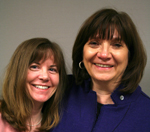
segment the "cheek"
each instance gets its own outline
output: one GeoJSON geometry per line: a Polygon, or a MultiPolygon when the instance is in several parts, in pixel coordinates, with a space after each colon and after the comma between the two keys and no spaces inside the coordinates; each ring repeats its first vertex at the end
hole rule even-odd
{"type": "Polygon", "coordinates": [[[87,61],[91,61],[92,59],[95,55],[96,54],[94,50],[91,50],[87,48],[83,50],[83,61],[86,62],[87,61]]]}
{"type": "Polygon", "coordinates": [[[26,82],[28,83],[32,80],[33,76],[32,78],[33,75],[29,73],[27,73],[27,75],[26,82]]]}
{"type": "Polygon", "coordinates": [[[88,65],[89,65],[90,59],[89,55],[86,53],[84,53],[83,56],[83,63],[85,68],[87,69],[88,65]]]}
{"type": "Polygon", "coordinates": [[[52,76],[51,75],[50,79],[53,85],[58,86],[59,82],[59,73],[58,75],[52,76]]]}
{"type": "Polygon", "coordinates": [[[86,48],[86,44],[83,49],[83,61],[87,59],[88,57],[88,51],[90,51],[86,48]]]}
{"type": "Polygon", "coordinates": [[[29,73],[27,73],[26,84],[26,88],[29,89],[30,88],[30,84],[34,79],[35,78],[33,74],[29,73]]]}
{"type": "Polygon", "coordinates": [[[126,68],[128,64],[128,52],[127,51],[125,52],[119,53],[117,54],[116,52],[115,56],[117,63],[122,65],[122,67],[126,68]]]}
{"type": "Polygon", "coordinates": [[[26,79],[28,82],[31,81],[37,77],[37,73],[33,72],[29,70],[28,70],[26,79]]]}

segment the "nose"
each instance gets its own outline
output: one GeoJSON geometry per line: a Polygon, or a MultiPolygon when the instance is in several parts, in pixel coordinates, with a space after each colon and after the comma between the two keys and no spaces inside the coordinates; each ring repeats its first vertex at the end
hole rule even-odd
{"type": "Polygon", "coordinates": [[[45,69],[41,69],[41,71],[39,77],[40,80],[47,81],[49,80],[49,75],[47,70],[45,69]]]}
{"type": "Polygon", "coordinates": [[[105,60],[109,59],[111,56],[111,52],[109,47],[110,47],[108,42],[103,42],[99,47],[97,53],[98,58],[105,60]]]}

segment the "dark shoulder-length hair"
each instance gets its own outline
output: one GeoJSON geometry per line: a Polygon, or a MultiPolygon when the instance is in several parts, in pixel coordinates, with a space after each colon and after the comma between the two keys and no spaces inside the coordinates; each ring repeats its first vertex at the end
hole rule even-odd
{"type": "Polygon", "coordinates": [[[97,33],[99,35],[100,39],[112,39],[115,29],[117,30],[119,34],[119,38],[117,39],[120,39],[126,43],[129,53],[129,55],[128,64],[120,82],[124,87],[124,89],[122,89],[123,92],[128,93],[132,93],[137,87],[142,78],[147,59],[147,56],[141,39],[133,22],[128,14],[124,12],[119,12],[113,9],[101,9],[103,10],[99,10],[89,17],[83,24],[76,38],[73,48],[72,56],[73,62],[73,73],[75,77],[77,84],[80,84],[86,79],[91,77],[89,75],[85,68],[81,69],[79,68],[79,64],[83,59],[83,48],[86,42],[91,38],[96,37],[97,33]]]}
{"type": "Polygon", "coordinates": [[[2,114],[3,119],[4,119],[11,125],[16,129],[20,131],[24,131],[27,130],[26,121],[30,116],[31,115],[31,111],[33,107],[33,102],[31,97],[26,87],[26,83],[27,71],[31,63],[40,61],[40,60],[44,61],[45,60],[52,55],[54,56],[54,60],[57,66],[59,73],[59,83],[56,91],[52,97],[47,101],[45,102],[42,110],[43,116],[43,117],[40,128],[38,128],[40,131],[47,130],[57,125],[60,119],[59,111],[60,107],[60,103],[64,92],[66,87],[66,75],[65,64],[63,54],[60,47],[55,43],[45,38],[33,38],[28,40],[27,40],[20,44],[15,51],[10,61],[6,70],[6,74],[4,79],[2,95],[3,98],[1,102],[0,111],[2,114]]]}

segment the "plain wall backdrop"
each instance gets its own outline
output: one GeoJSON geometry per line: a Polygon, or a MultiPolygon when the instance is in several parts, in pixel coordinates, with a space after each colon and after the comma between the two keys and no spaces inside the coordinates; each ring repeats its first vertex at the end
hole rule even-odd
{"type": "Polygon", "coordinates": [[[124,11],[130,15],[136,26],[144,44],[147,51],[148,59],[147,64],[143,78],[140,84],[144,92],[150,96],[150,64],[150,30],[150,0],[0,0],[0,83],[2,83],[5,68],[9,61],[14,51],[19,44],[25,40],[35,37],[45,37],[53,41],[54,41],[60,45],[63,51],[66,63],[67,70],[68,74],[72,73],[71,70],[72,65],[72,61],[71,57],[73,44],[79,29],[84,21],[86,19],[92,14],[96,11],[102,8],[112,8],[116,9],[120,11],[124,11]]]}

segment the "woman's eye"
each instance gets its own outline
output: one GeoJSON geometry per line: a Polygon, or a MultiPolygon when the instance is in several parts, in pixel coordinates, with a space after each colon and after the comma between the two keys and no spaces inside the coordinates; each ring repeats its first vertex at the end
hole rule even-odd
{"type": "Polygon", "coordinates": [[[116,47],[117,48],[119,48],[123,45],[119,43],[115,43],[115,44],[112,45],[116,47]]]}
{"type": "Polygon", "coordinates": [[[89,42],[90,45],[98,45],[98,42],[94,41],[89,42]]]}
{"type": "Polygon", "coordinates": [[[30,67],[28,67],[32,70],[34,70],[38,69],[38,66],[36,65],[30,65],[30,67]]]}
{"type": "Polygon", "coordinates": [[[34,65],[35,66],[31,66],[31,68],[36,69],[38,67],[34,65]]]}
{"type": "Polygon", "coordinates": [[[58,73],[57,68],[51,68],[48,70],[52,73],[57,73],[57,71],[58,73]]]}
{"type": "Polygon", "coordinates": [[[90,47],[93,48],[97,48],[98,47],[100,43],[96,41],[90,41],[89,44],[90,47]]]}

